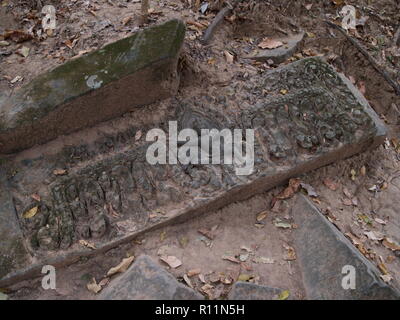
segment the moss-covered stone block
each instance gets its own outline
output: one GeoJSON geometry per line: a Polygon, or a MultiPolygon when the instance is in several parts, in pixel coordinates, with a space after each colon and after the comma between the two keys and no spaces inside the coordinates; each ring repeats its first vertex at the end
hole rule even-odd
{"type": "Polygon", "coordinates": [[[66,63],[38,77],[5,100],[0,98],[0,153],[11,153],[52,140],[58,136],[119,116],[136,107],[146,105],[168,97],[176,93],[179,82],[177,71],[177,63],[180,49],[184,39],[185,29],[183,22],[175,19],[163,24],[148,28],[129,37],[110,44],[101,49],[66,63]]]}

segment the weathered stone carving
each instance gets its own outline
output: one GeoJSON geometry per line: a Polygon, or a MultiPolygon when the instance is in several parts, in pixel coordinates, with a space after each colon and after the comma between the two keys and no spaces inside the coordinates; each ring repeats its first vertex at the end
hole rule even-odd
{"type": "Polygon", "coordinates": [[[146,132],[158,125],[141,126],[143,137],[138,142],[135,138],[138,128],[130,128],[85,145],[67,148],[56,155],[11,162],[9,166],[10,175],[9,179],[16,209],[27,242],[34,253],[46,259],[48,251],[63,250],[74,252],[80,239],[90,239],[99,247],[127,238],[136,233],[164,222],[213,210],[232,202],[241,200],[273,187],[291,177],[360,152],[383,141],[385,134],[385,129],[366,101],[348,80],[335,72],[333,68],[318,58],[309,58],[237,83],[247,90],[240,90],[236,96],[228,92],[222,97],[195,97],[183,100],[174,100],[169,107],[170,113],[160,121],[159,127],[168,130],[168,120],[177,121],[179,128],[192,128],[198,131],[206,128],[255,129],[255,162],[253,174],[246,176],[237,176],[233,165],[170,164],[152,166],[144,159],[149,144],[144,138],[146,132]],[[33,204],[30,195],[37,192],[41,194],[40,212],[33,219],[23,219],[22,214],[33,204]],[[69,173],[65,176],[53,176],[52,171],[58,167],[65,167],[69,173]]]}

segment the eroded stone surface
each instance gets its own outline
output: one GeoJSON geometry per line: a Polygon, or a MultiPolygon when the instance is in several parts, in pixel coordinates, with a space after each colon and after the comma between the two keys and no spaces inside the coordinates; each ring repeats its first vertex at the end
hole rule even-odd
{"type": "Polygon", "coordinates": [[[232,300],[278,300],[280,294],[285,290],[264,286],[259,285],[251,283],[243,282],[236,282],[232,288],[227,299],[232,300]]]}
{"type": "MultiPolygon", "coordinates": [[[[355,299],[359,300],[388,299],[400,299],[400,292],[384,283],[379,277],[379,271],[344,237],[342,233],[335,228],[306,197],[301,195],[293,207],[293,216],[299,227],[295,231],[294,236],[296,251],[301,267],[306,294],[308,299],[330,299],[344,300],[355,299]],[[349,288],[345,289],[342,285],[343,279],[349,275],[349,269],[345,269],[345,273],[341,272],[345,266],[355,267],[355,289],[349,288]]],[[[345,285],[349,283],[345,281],[345,285]]]]}
{"type": "Polygon", "coordinates": [[[184,38],[185,28],[181,21],[173,20],[160,25],[151,27],[82,57],[72,60],[37,78],[19,90],[6,101],[0,103],[0,153],[10,153],[48,141],[60,135],[116,117],[136,107],[148,104],[175,94],[178,87],[179,79],[177,73],[178,54],[184,38]]]}
{"type": "Polygon", "coordinates": [[[242,200],[285,182],[289,178],[358,153],[383,141],[385,134],[385,129],[366,101],[348,80],[338,74],[328,65],[318,58],[308,58],[270,72],[239,81],[231,88],[227,88],[217,97],[206,96],[172,100],[167,107],[151,113],[164,115],[140,124],[140,128],[131,126],[112,134],[105,134],[94,142],[66,147],[58,154],[11,160],[7,166],[10,189],[26,242],[39,261],[47,261],[56,254],[80,254],[82,247],[77,243],[81,239],[89,239],[98,248],[109,247],[130,239],[142,231],[214,210],[233,202],[242,200]],[[255,162],[253,174],[246,176],[237,176],[233,165],[150,165],[146,160],[146,150],[151,143],[145,141],[146,132],[154,128],[161,128],[168,133],[168,120],[176,120],[179,128],[192,128],[198,131],[203,128],[255,129],[255,162]],[[31,219],[23,219],[22,214],[37,204],[40,208],[39,213],[31,219]],[[61,176],[53,175],[53,169],[65,168],[68,174],[61,176]],[[31,198],[31,194],[39,194],[41,198],[40,204],[31,198]]]}
{"type": "Polygon", "coordinates": [[[123,275],[111,282],[109,286],[105,288],[99,296],[98,300],[201,300],[205,298],[190,288],[180,283],[170,274],[148,256],[142,254],[136,261],[123,275]]]}
{"type": "Polygon", "coordinates": [[[21,231],[19,227],[19,224],[10,192],[5,179],[5,175],[4,171],[0,169],[0,279],[15,270],[25,265],[29,260],[29,255],[25,247],[25,242],[21,231]]]}

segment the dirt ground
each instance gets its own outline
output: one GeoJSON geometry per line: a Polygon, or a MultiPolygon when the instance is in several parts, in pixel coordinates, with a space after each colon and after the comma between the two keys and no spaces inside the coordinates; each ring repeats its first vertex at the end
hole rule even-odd
{"type": "MultiPolygon", "coordinates": [[[[330,1],[242,1],[220,27],[212,42],[205,47],[200,41],[204,31],[220,8],[222,1],[211,1],[205,15],[198,11],[196,0],[151,0],[150,25],[175,17],[186,21],[188,28],[181,64],[183,75],[180,96],[205,93],[217,94],[221,88],[229,88],[236,78],[277,67],[266,63],[256,63],[242,58],[258,49],[257,45],[266,37],[279,39],[289,34],[305,31],[307,35],[300,50],[284,64],[311,55],[322,55],[355,83],[387,125],[390,132],[386,143],[377,149],[312,172],[299,178],[314,189],[308,190],[310,196],[326,215],[382,273],[390,283],[390,277],[400,282],[400,257],[393,247],[400,242],[400,221],[398,209],[400,205],[400,100],[393,89],[360,52],[343,35],[325,25],[324,20],[340,21],[339,11],[345,3],[357,7],[359,26],[349,34],[358,40],[398,84],[400,79],[400,48],[392,43],[400,20],[400,3],[394,0],[330,1]]],[[[190,278],[191,285],[210,299],[225,298],[232,284],[239,277],[258,283],[289,290],[292,299],[304,299],[304,294],[296,261],[287,261],[287,248],[291,246],[291,231],[275,227],[276,218],[290,222],[291,199],[283,201],[271,209],[271,199],[281,191],[280,187],[241,203],[237,203],[182,224],[154,231],[135,241],[113,249],[103,256],[83,260],[57,272],[57,290],[42,290],[39,279],[24,282],[6,290],[11,299],[96,299],[86,286],[94,276],[97,282],[105,278],[107,271],[128,256],[144,253],[156,258],[163,251],[182,260],[182,266],[170,271],[182,282],[184,273],[197,268],[204,277],[196,275],[190,278]],[[216,237],[210,239],[199,233],[199,229],[212,230],[216,237]],[[265,210],[267,217],[257,224],[257,216],[265,210]],[[222,258],[235,257],[241,261],[233,262],[222,258]],[[211,284],[212,288],[204,289],[205,283],[211,284]]],[[[106,0],[45,1],[56,6],[58,26],[54,35],[45,39],[37,36],[41,17],[37,11],[32,11],[31,1],[1,0],[0,5],[0,36],[8,29],[29,31],[33,26],[34,39],[20,44],[8,39],[9,45],[0,47],[0,91],[8,94],[42,72],[88,51],[102,47],[106,43],[122,38],[141,27],[139,23],[140,1],[106,0]],[[29,54],[23,58],[25,51],[29,47],[29,54]]]]}

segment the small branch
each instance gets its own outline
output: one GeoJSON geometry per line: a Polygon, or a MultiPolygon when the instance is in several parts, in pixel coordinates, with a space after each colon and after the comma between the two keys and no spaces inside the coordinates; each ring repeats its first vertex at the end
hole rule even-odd
{"type": "Polygon", "coordinates": [[[202,41],[203,45],[207,45],[212,38],[215,32],[215,31],[219,25],[223,20],[227,14],[228,14],[233,10],[229,7],[223,7],[225,8],[221,9],[214,19],[205,32],[202,41]]]}
{"type": "Polygon", "coordinates": [[[141,24],[143,25],[148,23],[148,16],[149,6],[150,8],[149,1],[151,0],[142,0],[141,3],[141,24]]]}
{"type": "Polygon", "coordinates": [[[385,80],[394,88],[396,95],[400,95],[400,85],[394,80],[391,77],[385,69],[385,67],[380,65],[368,52],[357,40],[347,34],[347,32],[342,28],[334,23],[330,21],[325,20],[324,22],[331,27],[332,27],[339,31],[346,37],[348,41],[354,45],[367,59],[378,73],[380,73],[385,80]]]}
{"type": "Polygon", "coordinates": [[[37,0],[36,2],[36,6],[39,11],[42,10],[43,6],[43,4],[41,0],[37,0]]]}
{"type": "Polygon", "coordinates": [[[32,0],[28,1],[28,3],[29,4],[31,8],[36,10],[41,11],[42,7],[43,7],[42,0],[32,0]]]}
{"type": "Polygon", "coordinates": [[[393,41],[393,45],[398,46],[400,47],[400,26],[399,26],[396,33],[395,33],[393,41]]]}

